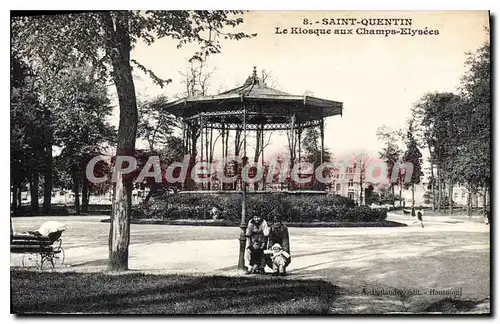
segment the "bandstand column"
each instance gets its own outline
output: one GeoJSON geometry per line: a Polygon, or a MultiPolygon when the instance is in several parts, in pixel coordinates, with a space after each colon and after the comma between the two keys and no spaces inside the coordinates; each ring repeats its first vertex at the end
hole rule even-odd
{"type": "MultiPolygon", "coordinates": [[[[225,136],[226,132],[225,127],[225,119],[226,118],[222,117],[221,124],[221,129],[222,143],[221,160],[224,164],[227,157],[225,155],[225,136]]],[[[221,189],[224,190],[225,188],[225,182],[220,182],[221,189]]],[[[221,173],[222,171],[225,176],[225,165],[223,165],[219,167],[222,168],[221,173]]]]}
{"type": "Polygon", "coordinates": [[[265,188],[265,177],[264,172],[265,168],[264,161],[264,124],[262,124],[261,127],[261,139],[260,137],[261,143],[261,157],[262,175],[262,189],[264,192],[265,188]]]}
{"type": "Polygon", "coordinates": [[[186,125],[184,120],[182,120],[182,142],[183,150],[183,154],[186,154],[186,125]]]}
{"type": "Polygon", "coordinates": [[[295,115],[294,113],[291,117],[290,132],[290,171],[289,169],[290,175],[290,181],[288,185],[288,190],[293,190],[294,185],[293,184],[293,180],[291,176],[292,174],[292,169],[294,168],[295,162],[295,115]]]}
{"type": "MultiPolygon", "coordinates": [[[[209,161],[209,134],[207,125],[208,123],[208,117],[206,117],[204,123],[204,129],[205,135],[204,133],[204,138],[205,152],[204,161],[208,163],[209,161]]],[[[210,185],[210,177],[209,180],[206,185],[206,187],[204,183],[204,186],[208,189],[210,185]]]]}
{"type": "Polygon", "coordinates": [[[193,130],[193,126],[191,125],[192,121],[189,121],[187,125],[187,139],[186,137],[187,145],[187,153],[191,155],[193,154],[192,145],[193,138],[192,135],[193,130]]]}
{"type": "MultiPolygon", "coordinates": [[[[199,128],[200,134],[200,162],[203,162],[204,152],[204,138],[203,134],[204,128],[204,119],[202,113],[199,118],[200,126],[200,130],[199,128]]],[[[204,182],[202,182],[201,185],[201,189],[204,190],[204,182]]]]}
{"type": "MultiPolygon", "coordinates": [[[[300,124],[298,124],[297,132],[298,134],[298,163],[301,163],[301,137],[302,129],[300,124]]],[[[301,189],[302,185],[302,183],[299,183],[299,189],[301,189]]]]}
{"type": "MultiPolygon", "coordinates": [[[[240,230],[241,228],[240,239],[240,247],[239,254],[238,269],[245,269],[244,258],[246,242],[246,230],[247,226],[246,219],[247,210],[246,201],[246,193],[247,183],[243,179],[241,172],[240,176],[242,187],[242,194],[241,215],[240,230]]],[[[243,160],[242,169],[246,164],[247,160],[246,153],[246,109],[244,104],[243,106],[243,160]]]]}
{"type": "Polygon", "coordinates": [[[208,124],[208,118],[205,124],[205,151],[206,149],[205,156],[205,161],[208,162],[209,162],[210,148],[210,140],[208,124]]]}
{"type": "MultiPolygon", "coordinates": [[[[207,160],[210,164],[210,178],[208,190],[212,190],[213,186],[212,180],[213,178],[212,174],[213,170],[212,163],[213,165],[213,154],[214,150],[213,135],[213,127],[210,127],[209,146],[209,150],[207,150],[207,160]]],[[[208,133],[208,129],[207,127],[207,131],[208,133]]]]}
{"type": "MultiPolygon", "coordinates": [[[[322,117],[320,121],[320,131],[321,145],[320,160],[321,166],[324,162],[324,118],[322,117]]],[[[322,190],[324,190],[324,184],[319,184],[319,188],[322,190]]]]}
{"type": "Polygon", "coordinates": [[[324,120],[325,119],[321,118],[320,124],[320,128],[321,146],[321,165],[324,161],[324,120]]]}
{"type": "Polygon", "coordinates": [[[185,140],[184,145],[185,143],[185,148],[184,150],[185,154],[189,154],[189,139],[190,129],[188,121],[186,121],[184,122],[185,128],[185,140]]]}
{"type": "MultiPolygon", "coordinates": [[[[188,133],[188,126],[186,122],[183,117],[182,124],[182,144],[183,148],[182,148],[184,157],[187,153],[188,147],[187,137],[188,133]]],[[[181,186],[181,190],[185,190],[185,181],[182,181],[181,186]]]]}

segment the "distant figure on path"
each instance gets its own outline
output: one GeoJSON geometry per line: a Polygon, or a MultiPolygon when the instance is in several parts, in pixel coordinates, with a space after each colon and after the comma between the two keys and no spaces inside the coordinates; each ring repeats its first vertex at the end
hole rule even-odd
{"type": "Polygon", "coordinates": [[[487,226],[490,222],[490,210],[489,206],[487,206],[486,211],[484,215],[484,222],[487,226]]]}
{"type": "MultiPolygon", "coordinates": [[[[416,211],[417,220],[412,223],[413,224],[420,222],[422,228],[424,228],[423,218],[424,212],[424,210],[422,209],[416,211]]],[[[415,216],[415,209],[412,209],[412,216],[415,216]]]]}

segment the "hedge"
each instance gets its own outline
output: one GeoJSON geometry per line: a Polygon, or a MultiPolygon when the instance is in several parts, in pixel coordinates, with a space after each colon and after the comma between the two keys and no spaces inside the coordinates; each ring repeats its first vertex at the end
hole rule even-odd
{"type": "MultiPolygon", "coordinates": [[[[369,222],[386,220],[387,214],[387,209],[372,209],[366,206],[356,206],[353,200],[337,195],[289,195],[281,193],[269,193],[256,195],[248,194],[247,199],[247,219],[257,214],[266,219],[271,219],[278,215],[283,222],[369,222]]],[[[215,206],[218,211],[218,219],[233,221],[240,221],[242,194],[199,194],[170,194],[157,197],[149,204],[148,208],[136,214],[134,218],[171,220],[182,219],[191,219],[196,220],[213,218],[211,211],[215,206]]]]}

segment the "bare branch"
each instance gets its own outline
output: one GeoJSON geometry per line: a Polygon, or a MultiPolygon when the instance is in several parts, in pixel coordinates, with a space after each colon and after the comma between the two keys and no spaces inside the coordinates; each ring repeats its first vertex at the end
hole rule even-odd
{"type": "Polygon", "coordinates": [[[130,61],[135,64],[138,68],[152,79],[154,83],[158,84],[162,89],[164,86],[169,84],[172,80],[170,79],[162,79],[157,76],[153,71],[147,68],[134,59],[131,59],[130,61]]]}

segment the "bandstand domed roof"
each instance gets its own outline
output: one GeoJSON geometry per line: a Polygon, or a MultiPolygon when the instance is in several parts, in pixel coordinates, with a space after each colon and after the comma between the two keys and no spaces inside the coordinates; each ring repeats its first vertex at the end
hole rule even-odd
{"type": "Polygon", "coordinates": [[[238,124],[239,116],[244,109],[248,115],[247,124],[272,124],[276,125],[275,129],[287,128],[290,122],[290,118],[293,114],[297,123],[305,124],[314,122],[326,117],[342,115],[343,107],[342,102],[328,100],[306,95],[295,95],[269,87],[257,77],[255,66],[253,73],[242,86],[211,96],[197,96],[187,97],[170,103],[165,106],[165,111],[182,118],[192,118],[201,114],[208,118],[208,122],[217,123],[219,118],[224,116],[225,122],[238,124]]]}

